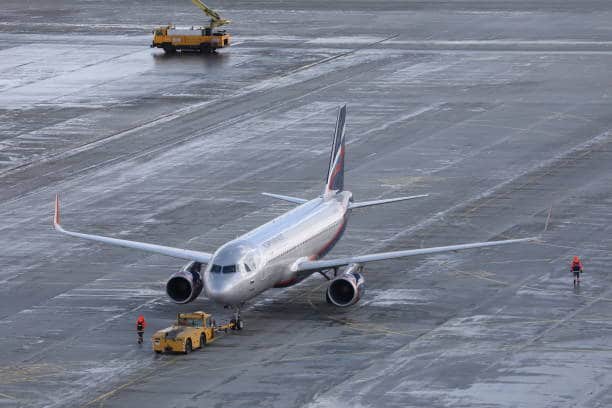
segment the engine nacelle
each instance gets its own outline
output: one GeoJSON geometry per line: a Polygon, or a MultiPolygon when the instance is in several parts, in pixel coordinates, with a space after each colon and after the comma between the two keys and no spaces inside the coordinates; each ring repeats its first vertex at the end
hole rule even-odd
{"type": "Polygon", "coordinates": [[[197,262],[191,262],[184,267],[178,272],[172,275],[168,281],[166,287],[167,295],[176,303],[183,304],[188,303],[197,298],[202,291],[203,287],[203,281],[201,275],[201,263],[197,262]]]}
{"type": "Polygon", "coordinates": [[[364,268],[360,265],[349,265],[349,268],[340,276],[332,280],[327,291],[327,300],[336,306],[341,307],[347,307],[357,303],[365,291],[365,279],[361,273],[364,268]]]}

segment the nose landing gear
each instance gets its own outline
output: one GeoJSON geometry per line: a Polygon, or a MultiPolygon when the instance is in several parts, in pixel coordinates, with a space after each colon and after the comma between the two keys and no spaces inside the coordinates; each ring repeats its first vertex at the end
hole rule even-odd
{"type": "Polygon", "coordinates": [[[242,330],[244,327],[244,322],[240,317],[240,308],[235,306],[234,311],[234,317],[235,318],[231,319],[230,324],[232,324],[232,329],[235,330],[242,330]]]}

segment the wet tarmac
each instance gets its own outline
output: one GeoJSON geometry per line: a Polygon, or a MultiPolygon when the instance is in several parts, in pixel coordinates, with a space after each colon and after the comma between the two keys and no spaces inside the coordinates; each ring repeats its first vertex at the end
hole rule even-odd
{"type": "Polygon", "coordinates": [[[608,407],[612,402],[612,277],[609,273],[612,217],[612,75],[612,5],[605,1],[456,1],[220,2],[212,5],[231,20],[235,46],[214,55],[167,55],[149,48],[151,27],[162,23],[202,24],[202,16],[189,2],[53,1],[39,3],[5,0],[0,14],[0,237],[0,407],[200,407],[608,407]],[[222,321],[231,314],[203,297],[188,305],[173,305],[165,295],[165,281],[182,266],[182,261],[74,240],[60,235],[50,227],[54,194],[63,193],[63,222],[66,227],[144,241],[208,251],[292,207],[258,194],[265,191],[308,198],[320,194],[337,106],[349,104],[346,185],[358,200],[429,193],[426,199],[354,211],[345,236],[330,256],[543,234],[539,243],[389,261],[368,265],[365,297],[354,307],[336,310],[324,300],[325,280],[317,275],[294,287],[268,291],[245,309],[246,330],[228,335],[190,356],[153,355],[148,338],[143,347],[136,345],[135,319],[141,313],[149,320],[148,334],[167,326],[179,311],[206,310],[222,321]],[[581,286],[574,290],[567,266],[573,255],[583,256],[586,272],[581,286]]]}

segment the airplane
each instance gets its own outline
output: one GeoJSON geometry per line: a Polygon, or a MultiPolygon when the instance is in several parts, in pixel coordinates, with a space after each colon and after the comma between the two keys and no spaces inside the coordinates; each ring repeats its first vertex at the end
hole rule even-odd
{"type": "Polygon", "coordinates": [[[311,200],[278,194],[262,193],[266,196],[296,204],[297,207],[225,244],[212,253],[166,246],[70,231],[63,228],[60,223],[60,195],[56,194],[53,224],[57,231],[70,236],[187,260],[191,261],[169,278],[166,287],[167,294],[175,303],[184,304],[195,300],[203,290],[208,298],[233,310],[233,323],[238,331],[245,326],[239,312],[247,301],[272,288],[292,286],[315,273],[321,273],[329,282],[326,293],[327,302],[338,307],[346,307],[356,304],[365,292],[364,265],[373,262],[405,257],[503,245],[532,241],[537,237],[504,240],[366,254],[329,259],[323,259],[343,235],[351,212],[357,209],[426,197],[425,194],[359,202],[355,202],[351,192],[344,190],[345,124],[347,110],[345,104],[339,110],[335,128],[325,184],[321,195],[311,200]]]}

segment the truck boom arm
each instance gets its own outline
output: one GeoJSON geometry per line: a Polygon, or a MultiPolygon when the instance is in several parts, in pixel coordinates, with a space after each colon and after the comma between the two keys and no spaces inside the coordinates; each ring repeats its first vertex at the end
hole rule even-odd
{"type": "Polygon", "coordinates": [[[211,29],[217,27],[227,24],[229,24],[232,20],[223,19],[218,13],[207,6],[200,0],[192,0],[192,3],[202,10],[205,14],[211,18],[210,25],[209,25],[211,29]]]}

